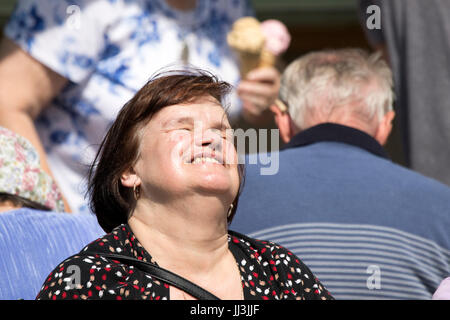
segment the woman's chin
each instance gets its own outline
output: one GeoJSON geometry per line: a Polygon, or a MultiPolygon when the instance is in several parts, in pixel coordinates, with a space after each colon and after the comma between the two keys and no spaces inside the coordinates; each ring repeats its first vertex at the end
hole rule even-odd
{"type": "Polygon", "coordinates": [[[231,192],[232,188],[232,187],[231,183],[226,183],[224,182],[222,183],[218,181],[198,181],[193,187],[197,190],[202,190],[203,192],[218,193],[222,194],[225,193],[231,192]]]}
{"type": "Polygon", "coordinates": [[[232,179],[228,176],[212,174],[201,176],[202,175],[197,176],[194,183],[192,187],[196,190],[200,190],[204,192],[219,194],[229,193],[233,193],[233,189],[238,189],[234,185],[232,179]]]}

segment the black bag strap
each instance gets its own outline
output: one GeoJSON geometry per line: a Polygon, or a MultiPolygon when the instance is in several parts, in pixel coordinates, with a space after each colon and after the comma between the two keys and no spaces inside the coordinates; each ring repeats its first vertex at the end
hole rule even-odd
{"type": "Polygon", "coordinates": [[[156,265],[123,255],[114,254],[96,253],[102,257],[113,259],[117,260],[127,265],[133,266],[142,271],[154,277],[180,289],[184,291],[194,297],[200,300],[220,300],[219,298],[212,294],[208,291],[202,288],[188,280],[172,272],[162,268],[156,265]]]}

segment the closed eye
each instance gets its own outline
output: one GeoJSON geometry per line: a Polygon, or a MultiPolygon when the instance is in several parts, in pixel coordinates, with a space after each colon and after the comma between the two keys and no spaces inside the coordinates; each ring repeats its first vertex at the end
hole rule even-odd
{"type": "Polygon", "coordinates": [[[168,130],[171,131],[193,131],[193,128],[189,126],[185,126],[181,127],[176,127],[172,129],[168,130]]]}

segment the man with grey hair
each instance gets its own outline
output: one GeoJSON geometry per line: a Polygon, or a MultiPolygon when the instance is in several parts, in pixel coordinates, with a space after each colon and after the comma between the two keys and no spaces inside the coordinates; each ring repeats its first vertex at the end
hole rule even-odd
{"type": "Polygon", "coordinates": [[[308,54],[290,65],[284,74],[280,91],[280,98],[286,105],[290,106],[288,114],[278,107],[272,107],[284,142],[289,142],[291,135],[322,123],[331,122],[349,126],[365,132],[375,138],[381,145],[385,144],[392,128],[392,121],[395,114],[392,110],[393,96],[392,89],[392,74],[386,63],[377,55],[371,55],[359,49],[347,49],[338,51],[326,51],[308,54]]]}
{"type": "Polygon", "coordinates": [[[261,239],[273,240],[287,247],[304,260],[337,299],[430,299],[441,281],[450,274],[450,187],[393,163],[383,148],[391,132],[394,115],[392,108],[393,101],[392,74],[387,64],[376,54],[372,55],[359,49],[342,49],[310,53],[292,62],[284,72],[281,81],[280,102],[272,107],[282,140],[287,143],[285,149],[279,152],[279,172],[273,175],[261,175],[257,165],[247,165],[245,187],[239,201],[238,211],[230,228],[261,239]]]}

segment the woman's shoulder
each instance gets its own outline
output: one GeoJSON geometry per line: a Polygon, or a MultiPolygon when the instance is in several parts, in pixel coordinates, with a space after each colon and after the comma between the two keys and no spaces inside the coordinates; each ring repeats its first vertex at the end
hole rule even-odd
{"type": "Polygon", "coordinates": [[[242,246],[247,248],[252,251],[254,251],[267,257],[284,257],[285,255],[295,257],[295,256],[291,251],[279,244],[269,240],[265,240],[253,238],[238,232],[233,231],[229,230],[229,233],[231,241],[242,246]]]}
{"type": "Polygon", "coordinates": [[[81,263],[84,259],[95,260],[99,260],[102,254],[112,253],[116,253],[122,251],[123,243],[123,231],[118,227],[109,233],[104,235],[103,236],[92,241],[86,245],[77,253],[67,258],[60,263],[56,268],[60,268],[68,264],[74,264],[81,263]]]}
{"type": "Polygon", "coordinates": [[[46,278],[36,299],[67,299],[65,298],[79,299],[100,298],[108,296],[113,296],[117,294],[115,288],[118,283],[125,283],[129,277],[134,271],[129,267],[116,260],[104,256],[110,253],[117,253],[129,255],[126,249],[126,243],[127,228],[120,226],[111,232],[98,239],[93,241],[86,246],[78,253],[69,257],[60,263],[46,278]]]}
{"type": "Polygon", "coordinates": [[[255,239],[233,231],[229,231],[230,241],[241,248],[241,251],[246,252],[247,258],[259,264],[268,278],[278,283],[283,288],[283,296],[287,297],[292,296],[296,298],[311,299],[333,299],[331,295],[307,266],[292,252],[288,249],[272,241],[255,239]]]}
{"type": "Polygon", "coordinates": [[[127,225],[123,224],[115,228],[110,232],[95,240],[91,242],[82,249],[79,254],[84,255],[95,253],[122,253],[128,247],[127,244],[130,244],[130,238],[134,237],[131,232],[131,231],[127,225]]]}
{"type": "Polygon", "coordinates": [[[297,270],[301,270],[309,274],[312,274],[307,266],[291,251],[278,243],[268,240],[264,240],[253,238],[237,232],[229,231],[230,241],[237,245],[252,258],[256,258],[259,262],[262,265],[273,270],[282,269],[286,269],[296,268],[297,270]]]}

